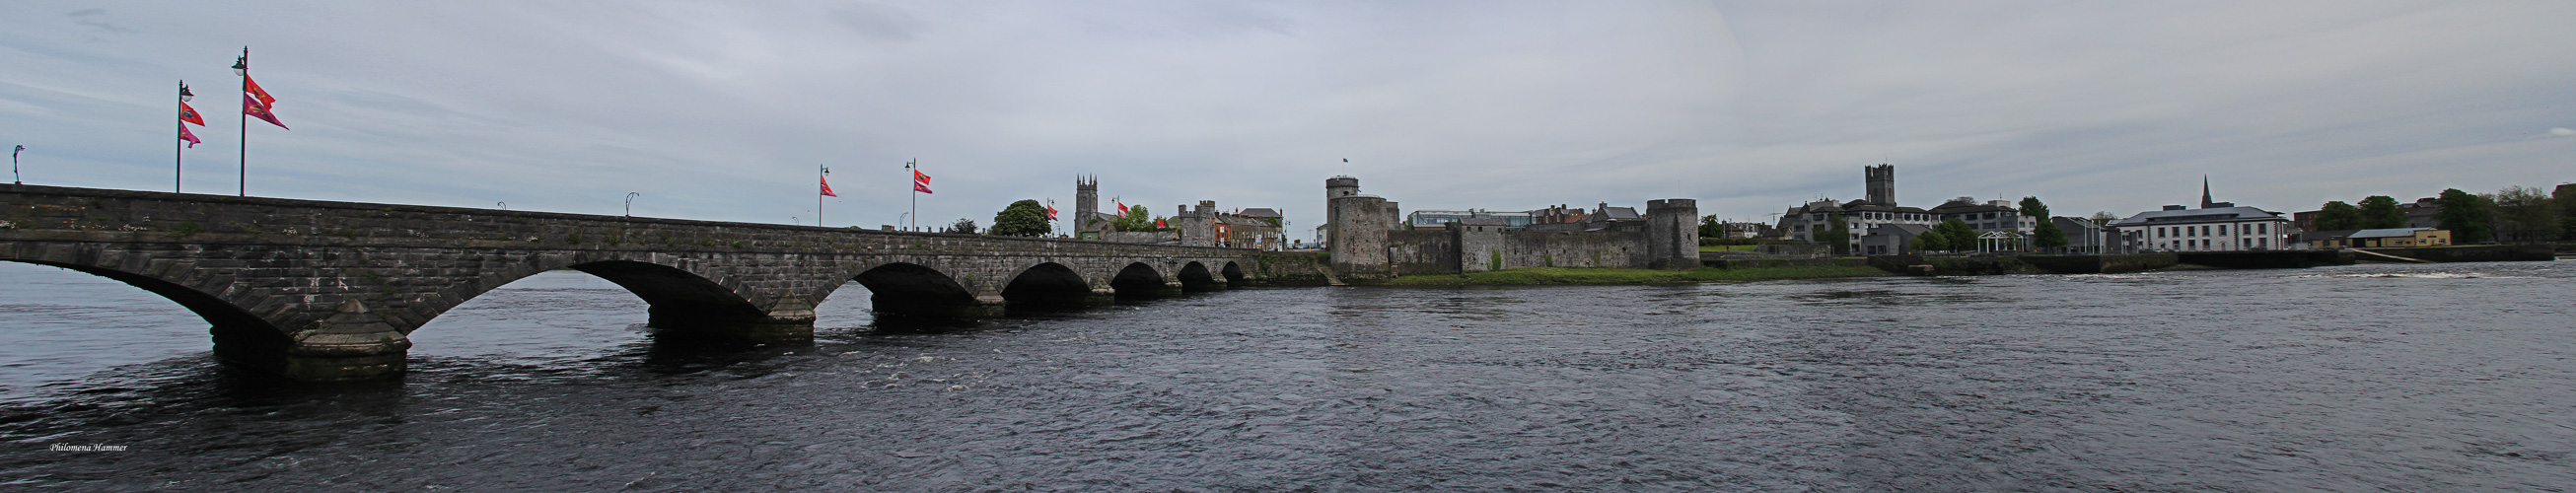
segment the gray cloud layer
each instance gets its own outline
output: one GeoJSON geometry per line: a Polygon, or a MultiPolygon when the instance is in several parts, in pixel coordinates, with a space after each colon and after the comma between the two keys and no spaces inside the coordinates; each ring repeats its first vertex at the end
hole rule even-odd
{"type": "Polygon", "coordinates": [[[1411,208],[1516,208],[1699,197],[1705,213],[1754,219],[1809,197],[1857,197],[1860,166],[1888,160],[1899,166],[1901,200],[1924,205],[1953,196],[2043,196],[2064,213],[2131,212],[2196,199],[2199,175],[2214,175],[2222,199],[2284,211],[2369,193],[2422,197],[2447,186],[2475,190],[2565,182],[2576,148],[2570,91],[2576,77],[2576,4],[2560,2],[1737,3],[1137,3],[612,2],[166,3],[15,2],[0,12],[0,139],[28,145],[32,183],[167,190],[172,83],[188,78],[215,124],[188,155],[189,191],[228,192],[234,187],[231,57],[245,44],[291,132],[253,124],[251,190],[256,195],[610,213],[634,190],[640,215],[767,222],[812,221],[814,165],[831,165],[841,198],[827,201],[832,225],[892,223],[907,205],[901,162],[920,158],[941,192],[921,199],[924,222],[988,218],[1011,199],[1052,198],[1069,210],[1073,174],[1099,174],[1105,192],[1168,215],[1174,205],[1212,198],[1225,207],[1285,207],[1298,231],[1318,223],[1321,179],[1344,173],[1411,208]]]}

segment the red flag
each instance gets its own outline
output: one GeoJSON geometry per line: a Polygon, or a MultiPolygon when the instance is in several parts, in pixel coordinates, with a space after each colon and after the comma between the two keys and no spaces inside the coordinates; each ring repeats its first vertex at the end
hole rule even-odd
{"type": "Polygon", "coordinates": [[[193,148],[194,145],[203,142],[184,126],[179,126],[179,139],[189,142],[188,147],[193,148]]]}
{"type": "Polygon", "coordinates": [[[254,96],[259,100],[263,106],[273,106],[275,99],[249,77],[244,75],[244,90],[247,95],[254,96]]]}
{"type": "Polygon", "coordinates": [[[1165,221],[1161,219],[1157,219],[1154,224],[1154,228],[1161,229],[1167,228],[1165,221]]]}
{"type": "Polygon", "coordinates": [[[1128,214],[1129,208],[1122,203],[1124,202],[1113,202],[1116,204],[1116,208],[1119,212],[1119,215],[1123,216],[1128,214]]]}
{"type": "Polygon", "coordinates": [[[1057,220],[1058,210],[1050,205],[1048,205],[1045,210],[1048,221],[1057,220]]]}
{"type": "Polygon", "coordinates": [[[243,113],[250,116],[256,117],[285,129],[289,129],[273,115],[268,108],[247,93],[244,97],[244,106],[243,113]]]}
{"type": "Polygon", "coordinates": [[[207,125],[201,115],[191,106],[184,102],[180,103],[180,121],[191,123],[201,126],[207,125]]]}
{"type": "Polygon", "coordinates": [[[927,194],[933,193],[931,189],[927,188],[926,185],[916,182],[914,188],[915,192],[927,194]]]}
{"type": "Polygon", "coordinates": [[[826,196],[837,197],[837,195],[831,188],[828,183],[828,177],[822,177],[821,182],[820,194],[826,196]]]}
{"type": "Polygon", "coordinates": [[[916,169],[913,172],[916,183],[922,185],[926,185],[931,182],[931,177],[927,176],[916,169]]]}

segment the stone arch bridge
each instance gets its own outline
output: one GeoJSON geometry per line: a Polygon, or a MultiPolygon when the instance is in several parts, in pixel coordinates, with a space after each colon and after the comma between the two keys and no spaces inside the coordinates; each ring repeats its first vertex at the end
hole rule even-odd
{"type": "Polygon", "coordinates": [[[768,341],[811,340],[815,306],[850,281],[867,287],[877,312],[975,316],[995,314],[1006,304],[1079,304],[1104,302],[1116,296],[1214,289],[1262,280],[1283,268],[1314,270],[1250,250],[589,215],[14,185],[0,195],[0,260],[54,266],[119,280],[172,300],[210,321],[217,354],[228,361],[306,381],[378,379],[402,373],[410,333],[456,305],[518,279],[559,268],[586,272],[623,286],[650,304],[651,325],[660,333],[677,332],[768,341]]]}

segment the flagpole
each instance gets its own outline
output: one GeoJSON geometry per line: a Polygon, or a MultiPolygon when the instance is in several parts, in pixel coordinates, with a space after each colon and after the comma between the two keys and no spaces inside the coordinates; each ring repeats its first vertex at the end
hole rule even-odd
{"type": "MultiPolygon", "coordinates": [[[[917,210],[918,190],[908,191],[910,197],[911,207],[908,217],[912,224],[908,225],[908,228],[917,228],[918,218],[917,210]]],[[[911,173],[918,173],[917,166],[917,158],[907,162],[906,169],[911,173]]],[[[907,176],[907,183],[917,183],[917,180],[914,176],[907,176]]]]}
{"type": "MultiPolygon", "coordinates": [[[[182,145],[174,134],[174,193],[182,193],[182,181],[184,170],[184,153],[182,145]]],[[[176,97],[182,109],[188,98],[188,91],[184,80],[179,80],[179,93],[176,97]]],[[[181,119],[173,122],[178,132],[185,133],[184,111],[179,108],[173,108],[181,119]]]]}
{"type": "MultiPolygon", "coordinates": [[[[817,226],[820,227],[824,225],[823,219],[824,195],[817,193],[817,226]]],[[[828,176],[828,167],[819,166],[821,180],[827,180],[828,176]]]]}
{"type": "MultiPolygon", "coordinates": [[[[242,111],[237,117],[240,126],[241,136],[239,148],[239,173],[238,180],[239,186],[238,195],[246,198],[246,169],[247,111],[242,111]]],[[[249,49],[245,46],[242,54],[234,68],[238,75],[242,77],[242,84],[241,93],[245,94],[249,93],[249,80],[247,76],[248,65],[247,60],[249,49]]]]}

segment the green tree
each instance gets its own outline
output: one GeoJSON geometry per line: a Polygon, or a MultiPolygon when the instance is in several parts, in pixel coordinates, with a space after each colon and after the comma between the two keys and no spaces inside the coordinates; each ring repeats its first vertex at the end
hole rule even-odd
{"type": "Polygon", "coordinates": [[[1957,251],[1973,250],[1979,248],[1978,232],[1959,219],[1953,218],[1936,225],[1934,229],[1945,241],[1946,250],[1957,251]]]}
{"type": "Polygon", "coordinates": [[[2493,226],[2490,222],[2490,203],[2488,199],[2453,188],[2444,190],[2434,201],[2442,208],[2436,217],[2441,228],[2451,232],[2454,244],[2474,244],[2492,241],[2493,226]]]}
{"type": "Polygon", "coordinates": [[[1828,245],[1833,253],[1837,255],[1847,254],[1849,250],[1851,237],[1847,223],[1840,214],[1831,214],[1829,218],[1830,229],[1824,231],[1816,232],[1813,236],[1817,243],[1828,245]]]}
{"type": "Polygon", "coordinates": [[[2405,213],[2399,209],[2395,200],[2388,196],[2369,196],[2362,200],[2359,206],[2361,221],[2356,229],[2375,229],[2402,228],[2407,226],[2405,213]]]}
{"type": "Polygon", "coordinates": [[[2362,213],[2359,208],[2341,201],[2329,201],[2322,205],[2316,217],[2313,227],[2320,231],[2345,230],[2362,229],[2362,213]]]}
{"type": "Polygon", "coordinates": [[[1910,242],[1912,247],[1919,253],[1933,251],[1944,251],[1949,249],[1949,241],[1943,236],[1939,230],[1935,229],[1916,236],[1910,242]]]}
{"type": "Polygon", "coordinates": [[[1113,229],[1120,231],[1152,231],[1154,220],[1145,206],[1130,206],[1125,214],[1117,216],[1112,222],[1113,229]]]}
{"type": "Polygon", "coordinates": [[[1698,228],[1698,236],[1704,238],[1721,238],[1726,237],[1723,224],[1716,215],[1708,215],[1700,218],[1700,222],[1698,228]]]}
{"type": "Polygon", "coordinates": [[[990,231],[991,235],[1012,236],[1038,236],[1049,233],[1052,229],[1045,215],[1044,208],[1038,201],[1025,199],[1011,203],[994,217],[990,231]]]}
{"type": "Polygon", "coordinates": [[[2106,211],[2098,211],[2089,217],[2098,227],[2108,228],[2111,223],[2122,219],[2106,211]]]}
{"type": "Polygon", "coordinates": [[[2069,242],[2062,229],[2055,225],[2050,215],[2049,209],[2041,200],[2033,195],[2020,200],[2020,214],[2036,218],[2032,241],[2037,248],[2050,249],[2065,247],[2069,242]]]}
{"type": "Polygon", "coordinates": [[[2576,241],[2576,184],[2561,184],[2552,191],[2552,201],[2558,208],[2563,239],[2567,240],[2576,241]]]}
{"type": "Polygon", "coordinates": [[[2041,223],[2046,223],[2050,215],[2050,210],[2041,200],[2034,196],[2028,196],[2020,201],[2020,215],[2038,218],[2041,223]]]}
{"type": "Polygon", "coordinates": [[[2540,189],[2510,186],[2499,191],[2493,196],[2494,216],[2501,230],[2518,232],[2511,240],[2517,241],[2545,241],[2560,237],[2561,226],[2557,208],[2550,197],[2540,189]]]}

